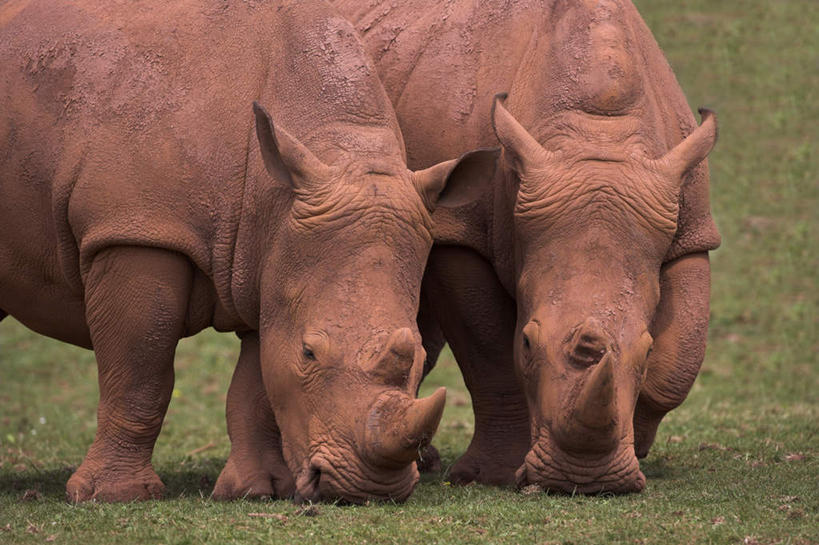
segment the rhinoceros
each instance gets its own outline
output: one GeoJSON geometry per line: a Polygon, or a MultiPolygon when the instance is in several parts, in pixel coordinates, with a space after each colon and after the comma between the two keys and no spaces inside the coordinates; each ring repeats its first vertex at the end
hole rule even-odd
{"type": "Polygon", "coordinates": [[[709,251],[719,246],[720,238],[709,211],[707,155],[716,140],[716,119],[707,111],[699,129],[665,58],[634,6],[626,0],[562,1],[544,0],[434,1],[334,0],[334,4],[354,22],[375,61],[403,129],[410,167],[418,169],[470,148],[502,145],[500,156],[490,150],[472,158],[473,178],[487,187],[481,196],[437,209],[433,217],[435,242],[423,284],[420,323],[430,361],[434,362],[444,338],[450,343],[471,394],[475,413],[475,433],[469,448],[451,469],[451,481],[527,485],[572,492],[639,491],[645,483],[637,458],[647,455],[662,417],[685,399],[703,360],[709,309],[709,251]],[[508,100],[492,110],[494,94],[508,91],[508,100]]]}
{"type": "Polygon", "coordinates": [[[151,455],[174,387],[173,355],[178,340],[208,327],[239,334],[242,350],[227,400],[228,431],[235,444],[214,491],[219,498],[271,494],[309,499],[406,499],[418,480],[415,453],[434,432],[444,407],[445,389],[421,400],[413,399],[425,357],[416,323],[421,278],[432,242],[430,212],[436,202],[459,197],[460,162],[452,160],[415,173],[407,169],[402,138],[391,104],[351,25],[322,1],[253,2],[213,0],[112,3],[85,0],[4,2],[0,11],[0,317],[9,314],[38,333],[94,350],[98,362],[100,395],[96,438],[66,487],[69,500],[127,501],[161,496],[164,486],[151,465],[151,455]],[[260,403],[243,412],[243,400],[252,394],[260,403]],[[248,422],[254,419],[270,423],[261,433],[248,422]]]}

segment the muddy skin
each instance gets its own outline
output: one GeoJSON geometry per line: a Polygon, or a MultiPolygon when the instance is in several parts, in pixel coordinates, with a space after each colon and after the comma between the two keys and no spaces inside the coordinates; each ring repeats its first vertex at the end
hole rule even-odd
{"type": "MultiPolygon", "coordinates": [[[[431,308],[419,317],[419,330],[449,341],[471,393],[477,429],[468,450],[452,469],[452,482],[535,483],[554,491],[637,491],[645,485],[636,458],[647,455],[662,417],[685,400],[703,360],[707,328],[710,275],[707,253],[721,242],[709,210],[706,133],[698,150],[689,150],[684,173],[657,169],[655,164],[695,131],[697,124],[665,58],[633,5],[627,1],[491,0],[487,2],[411,0],[404,2],[334,0],[334,4],[354,22],[375,62],[402,126],[410,167],[419,168],[467,149],[502,145],[499,159],[486,151],[483,169],[474,171],[474,180],[485,185],[483,196],[454,207],[440,206],[433,215],[435,243],[423,282],[422,301],[431,308]],[[577,397],[606,355],[610,358],[611,403],[604,409],[577,409],[577,397]],[[586,425],[577,419],[578,410],[585,420],[597,410],[605,422],[586,425]],[[508,92],[503,108],[492,112],[494,94],[508,92]],[[589,319],[598,321],[588,336],[576,336],[589,319]],[[538,342],[533,342],[526,328],[537,328],[538,342]]],[[[705,118],[705,132],[716,133],[715,123],[705,118]]]]}
{"type": "Polygon", "coordinates": [[[445,392],[415,400],[425,357],[416,323],[422,274],[432,242],[430,212],[437,203],[469,195],[469,155],[415,172],[407,169],[402,137],[393,109],[350,24],[320,1],[265,3],[228,1],[123,4],[34,0],[3,4],[0,15],[0,308],[37,332],[96,351],[100,396],[96,439],[66,487],[69,501],[129,501],[161,497],[164,487],[151,465],[151,455],[174,387],[173,356],[178,339],[209,327],[239,333],[243,347],[228,397],[227,417],[233,450],[214,492],[221,499],[257,495],[319,499],[405,499],[418,480],[414,453],[429,442],[443,410],[445,392]]]}

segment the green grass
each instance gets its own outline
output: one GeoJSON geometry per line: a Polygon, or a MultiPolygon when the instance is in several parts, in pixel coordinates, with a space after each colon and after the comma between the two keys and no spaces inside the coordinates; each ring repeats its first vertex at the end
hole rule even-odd
{"type": "MultiPolygon", "coordinates": [[[[814,0],[767,1],[642,0],[637,3],[667,55],[693,106],[708,105],[720,114],[721,139],[712,156],[712,207],[725,242],[713,255],[713,288],[710,342],[704,368],[687,402],[664,421],[654,449],[643,465],[649,483],[643,494],[620,497],[580,497],[529,495],[483,486],[452,487],[440,476],[426,476],[406,505],[320,506],[314,514],[285,501],[217,503],[207,497],[229,450],[224,423],[224,397],[238,347],[233,337],[210,332],[183,342],[178,350],[176,391],[153,460],[168,489],[168,500],[125,505],[68,505],[63,499],[65,482],[92,440],[95,426],[96,372],[92,354],[32,334],[10,319],[0,324],[0,543],[365,543],[819,543],[819,343],[817,311],[819,301],[819,15],[814,0]]],[[[448,465],[465,449],[473,427],[468,397],[450,357],[436,369],[425,390],[442,383],[450,388],[449,404],[436,441],[448,465]]]]}

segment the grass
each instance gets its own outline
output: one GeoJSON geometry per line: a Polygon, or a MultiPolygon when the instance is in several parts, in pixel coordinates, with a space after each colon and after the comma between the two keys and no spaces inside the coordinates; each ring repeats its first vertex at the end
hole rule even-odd
{"type": "MultiPolygon", "coordinates": [[[[234,338],[210,332],[182,342],[178,350],[176,391],[155,454],[155,466],[168,487],[168,500],[125,505],[69,505],[63,501],[64,483],[92,440],[95,426],[96,376],[93,354],[37,336],[10,319],[0,324],[0,543],[412,543],[680,543],[819,544],[819,334],[819,259],[817,253],[819,190],[819,16],[814,0],[711,2],[706,0],[639,0],[638,6],[664,49],[693,106],[708,105],[720,114],[721,140],[712,156],[712,206],[725,243],[713,256],[713,294],[709,348],[703,370],[687,402],[664,421],[654,450],[643,464],[649,487],[641,494],[622,497],[580,497],[529,495],[484,486],[452,487],[440,476],[426,476],[406,505],[322,506],[306,511],[286,501],[217,503],[207,497],[229,450],[224,425],[224,396],[238,349],[234,338]]],[[[424,388],[429,391],[440,383],[450,387],[449,405],[436,440],[448,465],[465,449],[473,427],[467,394],[450,357],[442,361],[424,388]]]]}

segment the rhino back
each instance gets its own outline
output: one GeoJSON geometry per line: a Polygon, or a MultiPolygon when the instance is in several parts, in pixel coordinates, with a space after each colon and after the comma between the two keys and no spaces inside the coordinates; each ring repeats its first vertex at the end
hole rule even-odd
{"type": "Polygon", "coordinates": [[[497,146],[492,130],[489,109],[494,94],[506,90],[515,77],[519,60],[525,51],[538,20],[531,16],[544,8],[544,0],[505,0],[437,2],[429,0],[410,0],[399,2],[384,0],[332,0],[333,4],[352,20],[361,34],[366,48],[375,61],[384,84],[396,110],[406,143],[409,168],[424,168],[477,147],[497,146]]]}
{"type": "Polygon", "coordinates": [[[202,270],[210,274],[212,248],[227,244],[239,208],[250,128],[249,104],[261,85],[263,70],[259,33],[249,8],[239,5],[220,8],[222,2],[120,3],[31,1],[2,22],[2,46],[4,93],[3,123],[7,126],[3,194],[10,207],[9,191],[28,183],[27,193],[38,200],[37,213],[53,232],[48,241],[58,247],[63,272],[77,290],[80,286],[80,272],[88,269],[90,257],[103,245],[140,244],[170,248],[188,254],[202,270]]]}
{"type": "MultiPolygon", "coordinates": [[[[252,286],[263,241],[276,236],[276,220],[288,212],[292,195],[287,185],[274,183],[265,171],[256,142],[250,103],[258,99],[279,123],[328,164],[351,151],[387,155],[403,165],[403,144],[395,115],[371,62],[365,58],[352,26],[322,1],[187,0],[169,3],[148,2],[102,3],[92,1],[16,0],[0,5],[0,177],[1,264],[23,263],[26,270],[48,272],[36,282],[58,285],[78,306],[82,301],[83,279],[97,250],[110,245],[148,245],[185,253],[214,285],[223,306],[234,311],[234,286],[252,286]]],[[[255,293],[240,294],[247,301],[253,301],[255,293]]]]}
{"type": "MultiPolygon", "coordinates": [[[[678,83],[658,45],[631,1],[569,2],[558,0],[507,0],[436,2],[429,0],[408,0],[404,2],[334,0],[334,4],[354,20],[376,62],[401,122],[411,168],[421,168],[476,147],[498,146],[490,122],[492,98],[498,92],[510,92],[509,109],[533,135],[564,113],[635,115],[650,152],[660,155],[692,131],[696,123],[678,83]]],[[[697,167],[683,189],[678,232],[668,258],[717,247],[720,239],[709,213],[707,165],[697,167]]]]}

